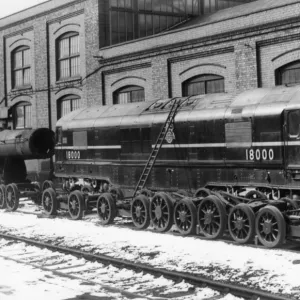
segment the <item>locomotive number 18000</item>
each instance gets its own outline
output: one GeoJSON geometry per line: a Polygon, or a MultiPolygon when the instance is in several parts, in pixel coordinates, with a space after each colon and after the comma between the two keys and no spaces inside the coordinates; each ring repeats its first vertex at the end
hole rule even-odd
{"type": "Polygon", "coordinates": [[[80,159],[80,151],[66,151],[66,159],[70,160],[79,159],[80,159]]]}
{"type": "Polygon", "coordinates": [[[271,149],[247,149],[246,152],[246,160],[254,161],[257,160],[257,161],[262,160],[267,161],[265,160],[270,160],[270,161],[274,160],[274,151],[271,147],[271,149]]]}

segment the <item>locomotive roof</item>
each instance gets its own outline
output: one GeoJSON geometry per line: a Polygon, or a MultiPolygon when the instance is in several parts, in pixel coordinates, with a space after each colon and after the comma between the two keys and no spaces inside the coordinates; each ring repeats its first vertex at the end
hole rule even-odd
{"type": "MultiPolygon", "coordinates": [[[[284,109],[291,108],[300,108],[300,86],[286,87],[281,86],[273,88],[260,88],[244,92],[236,96],[225,93],[201,95],[186,97],[176,98],[181,104],[174,121],[178,121],[219,119],[225,118],[230,119],[237,115],[245,117],[250,117],[256,115],[280,115],[284,109]]],[[[87,107],[76,110],[65,116],[57,122],[57,126],[61,126],[64,130],[69,129],[77,129],[99,127],[112,127],[119,126],[123,127],[142,126],[150,126],[154,123],[161,123],[165,121],[171,106],[171,99],[159,100],[126,104],[87,107]]]]}

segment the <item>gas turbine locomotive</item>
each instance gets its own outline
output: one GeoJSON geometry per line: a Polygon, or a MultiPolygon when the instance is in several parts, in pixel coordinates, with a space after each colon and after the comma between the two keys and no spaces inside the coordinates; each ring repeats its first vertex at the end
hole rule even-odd
{"type": "Polygon", "coordinates": [[[220,238],[227,227],[233,239],[240,243],[252,241],[255,234],[264,246],[277,247],[288,237],[300,237],[300,212],[298,199],[300,194],[300,86],[257,89],[245,92],[235,97],[228,94],[214,94],[111,106],[98,106],[77,110],[60,119],[57,124],[57,135],[55,174],[63,183],[62,192],[53,191],[51,182],[44,183],[43,205],[47,214],[55,214],[58,207],[68,209],[73,219],[80,219],[84,213],[96,208],[101,221],[105,224],[111,223],[117,215],[131,217],[135,226],[144,230],[151,222],[157,231],[168,231],[174,223],[182,234],[194,234],[198,223],[201,232],[208,238],[220,238]]]}

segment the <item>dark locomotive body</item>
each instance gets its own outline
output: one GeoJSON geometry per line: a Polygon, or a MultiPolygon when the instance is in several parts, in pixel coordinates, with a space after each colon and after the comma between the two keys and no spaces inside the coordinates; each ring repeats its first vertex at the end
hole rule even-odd
{"type": "MultiPolygon", "coordinates": [[[[194,190],[202,186],[231,188],[252,186],[275,193],[280,189],[283,194],[298,193],[300,177],[300,139],[299,135],[300,113],[300,87],[260,89],[247,92],[235,97],[225,94],[216,94],[177,99],[181,104],[159,152],[155,164],[145,186],[152,190],[175,191],[179,189],[194,190]]],[[[131,190],[135,187],[169,112],[172,99],[151,102],[88,108],[74,112],[59,121],[57,125],[59,143],[56,148],[56,176],[64,178],[81,178],[104,181],[131,190]]]]}
{"type": "MultiPolygon", "coordinates": [[[[235,241],[242,244],[258,240],[267,247],[278,247],[288,238],[300,238],[300,86],[252,90],[234,97],[227,94],[217,94],[187,97],[123,105],[101,106],[80,109],[69,114],[58,121],[56,131],[55,164],[55,182],[48,180],[43,183],[41,201],[46,215],[56,215],[58,210],[68,210],[71,218],[75,220],[81,219],[86,214],[96,210],[102,224],[111,224],[116,216],[129,217],[137,228],[145,229],[151,224],[156,231],[167,232],[174,224],[181,235],[195,234],[197,230],[210,239],[220,238],[227,231],[235,241]]],[[[0,185],[0,199],[7,199],[1,203],[15,203],[10,210],[17,209],[20,185],[9,184],[5,192],[0,185]]]]}

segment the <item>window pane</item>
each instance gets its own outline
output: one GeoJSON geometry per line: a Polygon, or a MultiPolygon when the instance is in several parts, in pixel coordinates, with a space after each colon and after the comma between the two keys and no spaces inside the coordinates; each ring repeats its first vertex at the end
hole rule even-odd
{"type": "Polygon", "coordinates": [[[71,59],[71,76],[75,76],[80,74],[80,62],[79,57],[74,57],[72,58],[71,59]]]}
{"type": "Polygon", "coordinates": [[[118,37],[118,12],[115,11],[111,11],[111,43],[114,44],[115,44],[119,42],[118,37]]]}
{"type": "Polygon", "coordinates": [[[145,0],[138,0],[138,9],[140,10],[144,10],[145,8],[145,0]]]}
{"type": "Polygon", "coordinates": [[[118,96],[118,104],[125,104],[130,102],[130,93],[128,92],[124,92],[126,93],[120,93],[118,96]]]}
{"type": "Polygon", "coordinates": [[[123,42],[126,41],[126,27],[125,16],[125,12],[119,12],[119,30],[118,28],[119,36],[119,42],[123,42]]]}
{"type": "Polygon", "coordinates": [[[26,68],[28,69],[24,69],[24,85],[29,85],[31,82],[31,72],[30,68],[26,68]]]}
{"type": "Polygon", "coordinates": [[[186,6],[187,10],[186,13],[188,14],[192,14],[193,12],[193,0],[186,0],[186,6]]]}
{"type": "Polygon", "coordinates": [[[31,107],[32,106],[28,105],[24,107],[25,111],[25,127],[28,128],[32,127],[31,118],[31,107]]]}
{"type": "Polygon", "coordinates": [[[70,55],[77,54],[80,52],[79,47],[79,35],[75,36],[74,36],[70,38],[70,55]]]}
{"type": "Polygon", "coordinates": [[[117,7],[118,5],[118,0],[110,0],[111,6],[112,7],[117,7]]]}
{"type": "Polygon", "coordinates": [[[183,0],[173,0],[173,8],[175,13],[179,13],[184,14],[185,12],[185,1],[183,0]]]}
{"type": "Polygon", "coordinates": [[[194,15],[198,15],[199,13],[199,1],[197,0],[193,0],[193,13],[194,15]]]}
{"type": "Polygon", "coordinates": [[[69,56],[69,38],[64,39],[60,40],[59,45],[59,58],[63,58],[64,57],[69,56]]]}
{"type": "Polygon", "coordinates": [[[16,107],[15,113],[16,121],[15,119],[16,124],[16,128],[24,128],[24,106],[18,106],[20,107],[16,107]]]}
{"type": "Polygon", "coordinates": [[[152,19],[152,15],[146,15],[146,29],[147,27],[146,35],[148,36],[153,34],[153,30],[152,19]]]}
{"type": "Polygon", "coordinates": [[[132,0],[125,0],[125,7],[128,8],[132,8],[132,0]]]}
{"type": "Polygon", "coordinates": [[[213,12],[217,10],[216,1],[217,0],[211,0],[211,4],[210,11],[213,12]]]}
{"type": "Polygon", "coordinates": [[[79,99],[73,99],[72,102],[72,111],[73,111],[80,108],[81,106],[81,99],[77,98],[79,99]]]}
{"type": "Polygon", "coordinates": [[[24,58],[23,65],[26,66],[30,65],[31,63],[30,54],[30,50],[28,49],[26,50],[24,50],[24,58]]]}
{"type": "Polygon", "coordinates": [[[154,33],[155,35],[155,33],[159,33],[160,31],[160,27],[159,16],[157,15],[153,15],[153,19],[154,33]]]}
{"type": "Polygon", "coordinates": [[[60,61],[60,78],[65,78],[70,77],[69,60],[69,59],[65,60],[60,61]]]}
{"type": "Polygon", "coordinates": [[[139,14],[139,37],[143,37],[146,36],[146,19],[144,14],[139,14]]]}
{"type": "Polygon", "coordinates": [[[161,9],[161,4],[162,6],[164,1],[165,2],[164,0],[153,0],[152,3],[152,10],[155,11],[160,11],[161,9]]]}
{"type": "Polygon", "coordinates": [[[290,112],[289,111],[288,118],[288,130],[290,135],[294,135],[294,136],[299,134],[300,124],[300,111],[298,110],[290,112]]]}
{"type": "Polygon", "coordinates": [[[134,38],[133,31],[133,24],[134,18],[133,20],[134,14],[132,13],[126,13],[126,17],[127,29],[127,40],[132,40],[134,38]]]}
{"type": "Polygon", "coordinates": [[[204,0],[204,12],[205,14],[210,12],[210,0],[204,0]]]}
{"type": "Polygon", "coordinates": [[[18,87],[23,85],[23,80],[22,75],[23,71],[21,70],[16,71],[14,72],[15,78],[14,77],[15,82],[14,80],[15,84],[15,87],[18,87]]]}
{"type": "Polygon", "coordinates": [[[144,89],[140,90],[134,91],[132,91],[131,96],[131,102],[138,102],[145,101],[144,93],[144,89]]]}
{"type": "Polygon", "coordinates": [[[16,52],[14,56],[14,66],[15,70],[17,68],[19,68],[23,66],[22,57],[22,51],[18,51],[20,52],[16,52]]]}
{"type": "Polygon", "coordinates": [[[173,12],[173,0],[167,0],[167,11],[169,12],[173,12]]]}
{"type": "Polygon", "coordinates": [[[152,0],[145,0],[145,10],[150,10],[151,12],[152,8],[152,0]]]}
{"type": "Polygon", "coordinates": [[[70,100],[65,100],[61,102],[61,117],[62,117],[71,112],[71,104],[70,100]]]}
{"type": "Polygon", "coordinates": [[[165,16],[160,16],[160,30],[162,31],[166,29],[167,27],[167,17],[165,16]]]}
{"type": "Polygon", "coordinates": [[[208,81],[207,84],[207,93],[216,93],[223,92],[224,90],[224,80],[222,79],[220,80],[208,81]]]}

